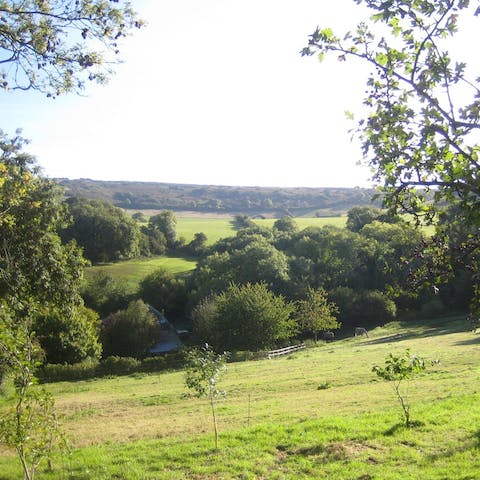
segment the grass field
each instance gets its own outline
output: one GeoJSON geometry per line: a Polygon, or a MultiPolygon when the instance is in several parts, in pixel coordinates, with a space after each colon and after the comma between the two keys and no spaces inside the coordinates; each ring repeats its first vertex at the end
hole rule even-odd
{"type": "MultiPolygon", "coordinates": [[[[205,216],[195,217],[177,216],[177,236],[185,238],[187,242],[193,239],[195,233],[202,232],[207,236],[207,244],[214,244],[217,240],[236,234],[236,230],[232,221],[234,217],[215,217],[209,218],[205,216]]],[[[310,226],[316,226],[333,225],[341,228],[345,227],[347,216],[338,216],[336,217],[330,217],[308,218],[299,217],[294,219],[300,230],[310,226]]],[[[277,219],[254,219],[255,223],[261,226],[271,228],[277,219]]]]}
{"type": "MultiPolygon", "coordinates": [[[[467,331],[463,319],[441,318],[426,327],[391,324],[370,332],[370,338],[350,338],[298,352],[288,357],[231,364],[222,385],[228,396],[219,402],[220,450],[214,450],[208,401],[187,396],[181,372],[137,375],[107,379],[47,385],[57,399],[57,405],[72,444],[72,455],[62,463],[58,460],[53,472],[42,471],[39,479],[122,479],[126,480],[181,479],[260,479],[418,480],[480,479],[480,336],[467,331]],[[406,429],[400,425],[399,409],[390,384],[377,379],[371,370],[372,365],[382,363],[389,352],[402,353],[407,347],[430,360],[439,359],[440,363],[431,367],[411,384],[412,419],[418,422],[414,428],[406,429]]],[[[0,459],[0,480],[20,479],[20,470],[14,455],[4,452],[0,459]]]]}
{"type": "Polygon", "coordinates": [[[161,256],[163,257],[144,258],[136,259],[110,264],[101,265],[90,267],[85,270],[85,275],[87,279],[95,272],[100,270],[112,275],[115,278],[121,279],[125,281],[129,289],[136,289],[140,281],[148,274],[159,268],[163,268],[175,274],[179,274],[187,272],[195,268],[197,262],[180,257],[161,256]]]}

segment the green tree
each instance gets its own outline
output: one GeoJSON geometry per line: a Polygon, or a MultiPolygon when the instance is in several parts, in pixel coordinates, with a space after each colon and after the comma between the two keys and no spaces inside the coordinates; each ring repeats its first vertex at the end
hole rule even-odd
{"type": "Polygon", "coordinates": [[[422,231],[408,224],[403,223],[388,224],[376,220],[363,226],[359,233],[364,241],[359,253],[365,272],[363,286],[366,289],[383,291],[388,290],[394,292],[397,297],[401,295],[407,286],[406,281],[408,274],[409,262],[413,257],[418,246],[424,238],[422,231]]]}
{"type": "Polygon", "coordinates": [[[216,252],[200,260],[194,273],[192,279],[199,299],[211,293],[217,293],[227,288],[230,283],[244,284],[265,282],[272,291],[281,292],[285,290],[289,277],[289,268],[287,256],[272,245],[270,241],[258,234],[237,237],[228,247],[225,241],[220,243],[222,247],[227,247],[227,251],[220,253],[216,252]]]}
{"type": "Polygon", "coordinates": [[[349,285],[357,283],[357,275],[360,264],[359,251],[361,240],[358,234],[342,229],[331,226],[323,227],[309,227],[299,232],[292,240],[292,245],[288,252],[290,256],[297,259],[296,264],[297,270],[290,273],[295,282],[305,283],[315,288],[322,287],[328,290],[340,285],[349,285]],[[309,270],[303,270],[304,265],[309,270]],[[303,262],[298,261],[303,258],[303,262]]]}
{"type": "Polygon", "coordinates": [[[76,198],[69,198],[67,202],[72,219],[71,223],[61,232],[62,238],[67,241],[74,239],[83,248],[84,256],[95,263],[102,262],[108,262],[135,257],[139,254],[139,229],[137,223],[130,217],[126,215],[122,209],[116,207],[108,202],[76,198]]]}
{"type": "Polygon", "coordinates": [[[120,48],[119,41],[129,33],[133,28],[142,26],[143,22],[139,20],[128,2],[95,0],[24,0],[20,2],[13,0],[7,0],[0,3],[0,14],[3,22],[0,31],[1,64],[3,68],[0,74],[0,87],[5,89],[20,90],[34,89],[53,97],[71,91],[78,92],[84,89],[86,81],[104,83],[112,73],[112,65],[116,60],[120,48]]]}
{"type": "MultiPolygon", "coordinates": [[[[364,104],[369,112],[358,122],[358,133],[361,139],[365,161],[374,169],[373,179],[381,186],[386,205],[393,212],[407,212],[431,222],[444,202],[457,206],[464,223],[477,227],[467,247],[471,257],[470,268],[478,271],[478,263],[473,260],[480,249],[480,179],[477,173],[480,166],[478,157],[480,149],[477,133],[480,127],[480,76],[469,69],[464,61],[452,57],[449,50],[449,42],[457,34],[463,18],[480,14],[480,8],[467,0],[430,1],[402,0],[391,2],[380,0],[355,0],[371,9],[371,17],[359,24],[354,31],[338,37],[330,28],[317,28],[310,38],[308,46],[302,52],[305,56],[317,53],[320,58],[331,52],[341,61],[351,57],[359,60],[371,67],[364,104]]],[[[450,258],[442,256],[448,249],[448,233],[442,232],[428,246],[433,255],[444,259],[443,270],[451,269],[450,258]]],[[[476,274],[476,299],[480,299],[480,283],[476,274]]]]}
{"type": "Polygon", "coordinates": [[[32,389],[35,379],[35,372],[41,360],[39,345],[34,333],[34,326],[40,317],[57,312],[73,323],[74,319],[73,312],[81,306],[79,288],[85,263],[76,244],[62,244],[56,230],[67,221],[61,199],[61,192],[54,183],[40,176],[33,157],[21,151],[25,141],[19,136],[10,139],[0,132],[0,362],[6,371],[1,373],[13,376],[15,388],[14,405],[2,418],[0,425],[0,441],[17,452],[26,479],[33,479],[35,472],[42,460],[49,457],[55,447],[58,430],[52,396],[44,389],[32,389]]]}
{"type": "Polygon", "coordinates": [[[379,219],[382,215],[381,209],[375,207],[363,206],[357,206],[351,208],[347,213],[347,219],[346,228],[353,232],[359,232],[362,227],[374,221],[379,219]]]}
{"type": "Polygon", "coordinates": [[[101,337],[104,349],[104,356],[117,356],[141,358],[145,357],[149,349],[155,345],[158,341],[161,328],[157,318],[143,301],[137,300],[129,303],[127,309],[116,312],[103,321],[101,333],[101,337]]]}
{"type": "MultiPolygon", "coordinates": [[[[0,420],[0,441],[15,449],[22,464],[25,479],[33,480],[36,470],[43,459],[48,458],[55,447],[55,437],[58,429],[53,406],[53,398],[44,390],[31,389],[35,379],[34,374],[38,363],[36,344],[32,327],[37,317],[57,308],[67,316],[81,304],[79,289],[84,262],[75,244],[63,245],[57,233],[59,226],[65,222],[64,210],[60,204],[58,190],[53,183],[40,176],[33,157],[21,152],[24,141],[19,134],[10,140],[0,130],[0,353],[2,362],[15,381],[15,407],[0,420]]],[[[131,28],[142,26],[128,4],[99,0],[27,0],[20,2],[7,0],[0,2],[1,25],[0,30],[0,88],[15,90],[38,90],[49,96],[56,96],[69,91],[81,91],[87,81],[105,82],[111,72],[112,57],[118,53],[118,40],[129,32],[131,28]]]]}
{"type": "Polygon", "coordinates": [[[103,318],[113,312],[120,310],[125,309],[132,298],[132,294],[129,291],[125,280],[120,278],[115,277],[101,269],[97,269],[91,272],[83,283],[81,289],[81,294],[86,306],[96,311],[103,318]]]}
{"type": "Polygon", "coordinates": [[[185,247],[185,251],[189,254],[195,256],[201,256],[207,253],[208,249],[207,244],[207,237],[205,233],[201,232],[194,233],[194,237],[185,247]]]}
{"type": "Polygon", "coordinates": [[[298,226],[294,219],[289,216],[285,216],[275,221],[273,227],[278,231],[294,233],[294,232],[298,231],[298,226]]]}
{"type": "Polygon", "coordinates": [[[159,310],[164,310],[168,319],[180,319],[184,316],[187,299],[186,289],[184,279],[176,278],[170,271],[160,268],[149,274],[141,280],[137,294],[146,302],[159,310]]]}
{"type": "Polygon", "coordinates": [[[167,248],[174,248],[176,239],[176,226],[177,222],[175,214],[171,211],[165,210],[158,214],[151,216],[149,220],[148,229],[152,232],[160,232],[164,235],[167,242],[167,248]]]}
{"type": "Polygon", "coordinates": [[[318,334],[323,331],[331,330],[340,328],[341,324],[337,320],[335,314],[339,311],[336,305],[328,301],[327,293],[323,288],[315,289],[309,287],[306,292],[306,298],[296,302],[296,315],[298,323],[301,329],[313,333],[315,342],[316,343],[318,339],[318,334]]]}
{"type": "Polygon", "coordinates": [[[226,351],[222,354],[216,354],[207,343],[202,348],[190,350],[187,354],[185,376],[185,381],[187,388],[194,390],[199,397],[208,396],[211,407],[215,439],[215,448],[218,449],[218,428],[215,404],[217,398],[226,394],[218,388],[218,382],[228,369],[226,363],[229,355],[226,351]]]}
{"type": "Polygon", "coordinates": [[[225,291],[212,297],[213,305],[208,302],[208,309],[201,312],[207,314],[205,322],[195,324],[208,326],[207,332],[196,332],[196,335],[204,341],[215,342],[214,347],[219,349],[238,350],[257,350],[274,346],[280,342],[287,340],[296,332],[296,325],[293,317],[294,305],[286,301],[283,296],[275,294],[269,290],[266,284],[262,283],[242,285],[231,284],[225,291]],[[213,332],[215,338],[208,338],[207,334],[213,332]]]}
{"type": "Polygon", "coordinates": [[[89,358],[94,359],[99,359],[102,352],[101,344],[98,337],[99,329],[99,319],[97,313],[85,307],[81,306],[75,308],[69,317],[57,309],[50,312],[45,316],[41,316],[36,319],[34,327],[36,337],[39,342],[45,356],[45,361],[49,363],[65,363],[72,364],[77,363],[89,358]]]}

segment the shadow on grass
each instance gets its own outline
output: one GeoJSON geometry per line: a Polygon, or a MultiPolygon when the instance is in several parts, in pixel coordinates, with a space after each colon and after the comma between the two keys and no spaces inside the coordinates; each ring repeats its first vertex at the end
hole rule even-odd
{"type": "MultiPolygon", "coordinates": [[[[429,459],[433,461],[442,460],[447,457],[451,457],[457,454],[465,452],[469,450],[480,450],[480,430],[478,430],[471,435],[467,437],[462,441],[459,441],[455,447],[451,447],[447,449],[429,455],[429,459]]],[[[474,477],[465,477],[465,479],[469,479],[474,477]]]]}
{"type": "Polygon", "coordinates": [[[398,432],[415,429],[415,428],[419,428],[425,426],[425,423],[421,421],[411,421],[408,427],[407,427],[405,423],[399,423],[394,425],[385,431],[384,434],[386,436],[392,436],[396,434],[398,432]]]}
{"type": "MultiPolygon", "coordinates": [[[[417,338],[424,338],[468,331],[468,328],[464,322],[454,322],[450,325],[443,324],[420,331],[408,330],[404,332],[373,339],[368,341],[364,341],[361,345],[371,345],[397,342],[417,338]]],[[[423,325],[413,325],[410,323],[404,327],[409,328],[421,327],[423,325]]],[[[480,335],[477,340],[480,344],[480,335]]]]}
{"type": "Polygon", "coordinates": [[[480,344],[480,335],[476,335],[470,339],[456,342],[455,345],[461,346],[464,345],[471,345],[480,344]]]}

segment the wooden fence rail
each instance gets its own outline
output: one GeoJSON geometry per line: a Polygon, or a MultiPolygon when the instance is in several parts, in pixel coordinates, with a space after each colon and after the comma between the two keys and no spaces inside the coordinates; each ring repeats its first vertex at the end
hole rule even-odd
{"type": "Polygon", "coordinates": [[[301,344],[295,345],[267,352],[267,358],[271,359],[273,357],[287,354],[306,348],[305,342],[301,344]]]}

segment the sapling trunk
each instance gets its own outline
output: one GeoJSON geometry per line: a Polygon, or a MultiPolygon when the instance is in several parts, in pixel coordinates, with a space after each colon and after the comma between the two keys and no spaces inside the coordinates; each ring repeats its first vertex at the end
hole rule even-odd
{"type": "Polygon", "coordinates": [[[216,416],[215,406],[215,402],[213,393],[210,393],[210,400],[212,411],[212,415],[214,428],[215,442],[215,449],[218,449],[218,428],[216,416]]]}

